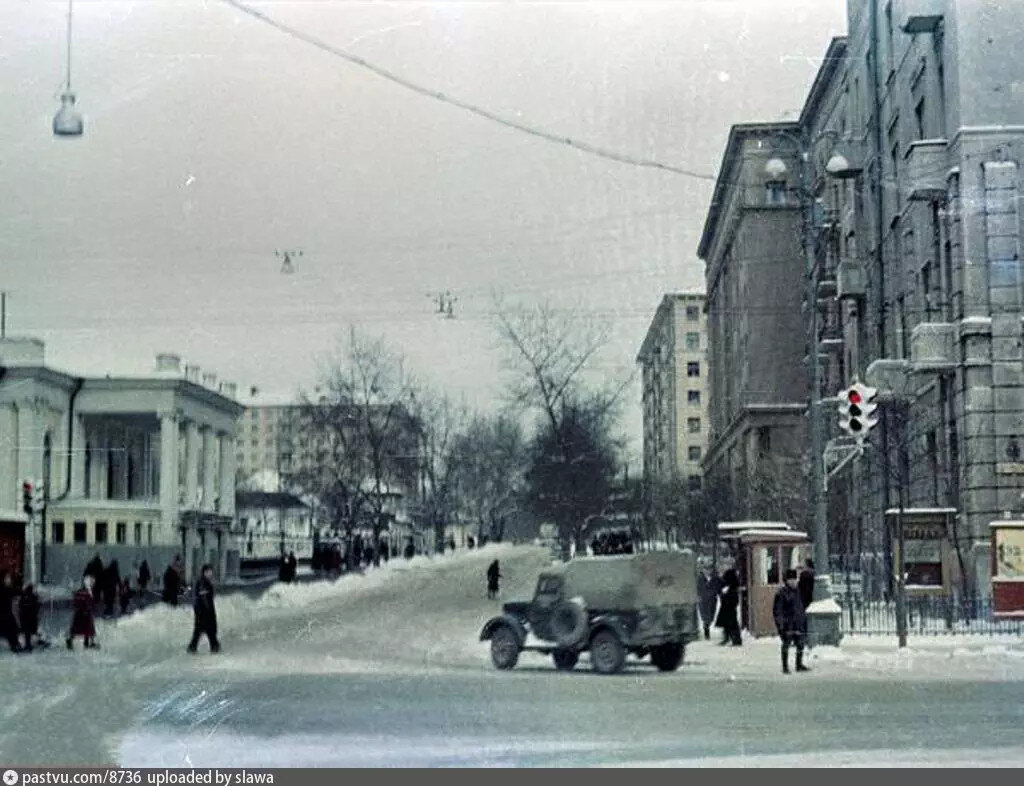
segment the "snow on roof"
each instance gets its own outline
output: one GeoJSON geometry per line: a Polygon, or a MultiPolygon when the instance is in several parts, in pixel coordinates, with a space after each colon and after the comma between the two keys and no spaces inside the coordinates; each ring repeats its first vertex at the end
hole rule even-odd
{"type": "MultiPolygon", "coordinates": [[[[906,516],[909,515],[940,514],[957,514],[957,508],[939,507],[935,507],[931,508],[927,507],[909,508],[902,508],[902,515],[906,516]]],[[[896,515],[900,513],[900,508],[890,508],[885,511],[885,515],[896,515]]]]}
{"type": "Polygon", "coordinates": [[[718,531],[733,531],[753,529],[766,530],[789,530],[790,526],[784,522],[758,521],[740,521],[738,522],[723,522],[718,524],[718,531]]]}
{"type": "Polygon", "coordinates": [[[757,538],[761,539],[790,540],[807,540],[808,536],[806,532],[793,530],[765,529],[749,529],[738,533],[741,540],[757,538]]]}
{"type": "Polygon", "coordinates": [[[989,528],[1024,528],[1024,520],[1002,520],[998,521],[993,521],[989,523],[989,528]]]}

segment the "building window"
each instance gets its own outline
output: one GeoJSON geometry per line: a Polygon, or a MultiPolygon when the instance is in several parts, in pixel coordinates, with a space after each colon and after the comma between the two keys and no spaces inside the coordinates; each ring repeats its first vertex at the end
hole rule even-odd
{"type": "Polygon", "coordinates": [[[692,462],[700,461],[701,457],[701,447],[697,446],[688,446],[688,460],[692,462]]]}
{"type": "Polygon", "coordinates": [[[95,521],[95,542],[98,544],[104,544],[108,542],[108,522],[104,521],[95,521]]]}
{"type": "Polygon", "coordinates": [[[688,404],[695,405],[700,404],[701,399],[701,395],[699,390],[688,390],[687,394],[687,398],[688,404]]]}
{"type": "Polygon", "coordinates": [[[73,526],[74,528],[74,543],[86,543],[87,539],[87,522],[79,520],[74,522],[73,526]]]}
{"type": "Polygon", "coordinates": [[[52,531],[51,542],[55,544],[63,544],[65,541],[65,530],[63,521],[54,521],[52,524],[52,531]]]}
{"type": "Polygon", "coordinates": [[[126,522],[117,522],[115,532],[116,544],[125,544],[127,541],[127,526],[126,522]]]}
{"type": "Polygon", "coordinates": [[[786,204],[787,190],[785,181],[777,180],[772,180],[765,183],[765,196],[767,204],[772,205],[781,205],[786,204]]]}
{"type": "Polygon", "coordinates": [[[137,545],[141,545],[142,541],[142,522],[134,522],[134,543],[137,545]]]}
{"type": "Polygon", "coordinates": [[[686,349],[695,351],[700,349],[700,334],[696,332],[687,332],[685,341],[686,341],[686,349]]]}
{"type": "Polygon", "coordinates": [[[687,378],[696,378],[700,377],[700,362],[687,362],[687,378]]]}
{"type": "Polygon", "coordinates": [[[917,139],[921,140],[926,139],[925,98],[922,96],[916,105],[914,110],[916,123],[917,139]]]}
{"type": "Polygon", "coordinates": [[[688,432],[692,434],[700,433],[701,425],[700,418],[696,417],[688,418],[687,422],[688,426],[688,432]]]}
{"type": "Polygon", "coordinates": [[[686,307],[686,320],[693,322],[699,321],[700,314],[700,310],[699,306],[695,306],[691,305],[686,307]]]}
{"type": "Polygon", "coordinates": [[[702,479],[700,475],[688,475],[688,489],[691,491],[700,491],[702,483],[702,479]]]}

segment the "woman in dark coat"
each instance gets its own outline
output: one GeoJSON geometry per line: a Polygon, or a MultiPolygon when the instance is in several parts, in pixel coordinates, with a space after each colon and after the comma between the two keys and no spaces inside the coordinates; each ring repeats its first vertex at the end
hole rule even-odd
{"type": "Polygon", "coordinates": [[[73,640],[75,636],[81,635],[84,639],[84,647],[89,648],[98,648],[95,639],[96,632],[93,611],[93,600],[92,591],[95,579],[90,575],[86,575],[83,579],[82,588],[75,593],[73,601],[73,613],[70,630],[66,640],[66,645],[69,650],[73,648],[73,640]]]}
{"type": "Polygon", "coordinates": [[[148,562],[144,559],[139,567],[138,578],[138,586],[140,594],[144,596],[148,589],[148,585],[152,578],[148,562]]]}
{"type": "Polygon", "coordinates": [[[740,584],[738,574],[734,566],[730,564],[721,576],[720,604],[716,626],[723,629],[723,638],[719,645],[725,645],[730,643],[734,646],[742,646],[742,641],[738,617],[740,584]]]}
{"type": "Polygon", "coordinates": [[[33,638],[38,635],[41,603],[33,585],[29,584],[23,590],[19,599],[19,618],[21,630],[24,637],[24,649],[30,652],[33,648],[33,638]]]}
{"type": "Polygon", "coordinates": [[[6,639],[12,652],[17,652],[21,650],[19,639],[19,627],[13,611],[13,604],[17,592],[15,588],[12,574],[6,570],[0,572],[0,636],[6,639]]]}
{"type": "Polygon", "coordinates": [[[487,590],[488,598],[497,598],[499,590],[499,580],[501,577],[500,569],[498,560],[494,560],[490,565],[487,571],[487,590]]]}

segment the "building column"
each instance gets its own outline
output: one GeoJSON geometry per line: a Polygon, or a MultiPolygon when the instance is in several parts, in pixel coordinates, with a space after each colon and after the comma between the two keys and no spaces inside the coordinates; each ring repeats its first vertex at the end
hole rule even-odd
{"type": "Polygon", "coordinates": [[[85,477],[85,460],[86,430],[82,415],[74,414],[72,426],[71,461],[70,496],[74,498],[80,498],[84,495],[85,477]]]}
{"type": "Polygon", "coordinates": [[[186,443],[185,482],[185,496],[184,509],[189,510],[197,509],[199,507],[197,503],[199,484],[199,473],[198,458],[201,447],[200,436],[197,423],[190,420],[185,423],[186,431],[185,437],[186,443]]]}
{"type": "Polygon", "coordinates": [[[224,515],[234,516],[235,510],[235,486],[236,460],[233,436],[227,433],[220,433],[220,503],[219,514],[224,515]]]}
{"type": "Polygon", "coordinates": [[[160,419],[160,461],[159,472],[160,488],[159,492],[161,513],[165,530],[173,532],[178,522],[178,489],[179,485],[178,472],[178,439],[179,431],[177,417],[173,414],[161,414],[160,419]]]}
{"type": "Polygon", "coordinates": [[[214,501],[217,490],[215,467],[215,460],[216,435],[211,427],[203,427],[202,434],[203,468],[202,487],[202,499],[201,510],[209,512],[214,511],[214,501]]]}

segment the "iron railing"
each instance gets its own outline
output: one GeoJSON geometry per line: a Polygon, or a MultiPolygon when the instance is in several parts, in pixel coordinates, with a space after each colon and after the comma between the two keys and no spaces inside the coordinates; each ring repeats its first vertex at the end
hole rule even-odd
{"type": "MultiPolygon", "coordinates": [[[[974,600],[949,596],[907,597],[907,633],[913,635],[952,635],[957,634],[1024,635],[1024,617],[1002,617],[995,615],[991,599],[974,600]]],[[[867,635],[897,635],[896,600],[862,600],[856,597],[848,601],[842,600],[841,626],[844,633],[867,635]]]]}

